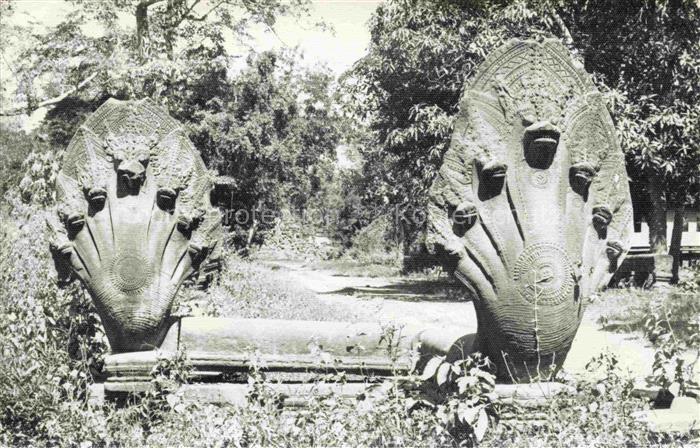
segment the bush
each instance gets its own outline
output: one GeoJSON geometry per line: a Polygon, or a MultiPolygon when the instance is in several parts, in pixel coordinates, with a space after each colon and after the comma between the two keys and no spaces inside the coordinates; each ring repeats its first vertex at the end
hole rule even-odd
{"type": "Polygon", "coordinates": [[[341,250],[338,244],[334,242],[329,238],[322,236],[326,233],[323,224],[327,217],[323,216],[324,210],[314,209],[306,212],[300,217],[289,211],[283,211],[281,218],[277,220],[275,226],[266,234],[263,245],[254,253],[254,258],[259,259],[290,260],[301,260],[305,261],[324,260],[337,257],[341,250]]]}
{"type": "Polygon", "coordinates": [[[402,257],[402,245],[393,240],[392,236],[396,233],[394,227],[396,224],[390,215],[383,215],[374,220],[367,226],[361,229],[352,239],[352,245],[346,253],[347,256],[360,262],[369,263],[385,264],[397,267],[401,267],[402,257]]]}
{"type": "Polygon", "coordinates": [[[95,312],[80,286],[73,285],[65,290],[58,289],[49,251],[45,220],[50,211],[33,205],[23,204],[15,195],[10,199],[11,211],[4,210],[0,235],[0,338],[3,342],[1,350],[0,389],[0,420],[4,433],[0,439],[13,444],[27,444],[36,439],[48,441],[59,440],[63,431],[80,433],[77,427],[87,400],[87,385],[92,382],[92,376],[101,369],[101,360],[106,348],[106,341],[95,312]]]}
{"type": "Polygon", "coordinates": [[[22,175],[22,162],[32,150],[33,142],[25,132],[14,129],[3,123],[0,126],[0,198],[2,198],[9,190],[18,186],[22,175]]]}
{"type": "MultiPolygon", "coordinates": [[[[524,408],[498,401],[493,394],[493,381],[480,357],[451,364],[438,359],[423,377],[411,375],[369,385],[367,392],[355,398],[319,392],[324,382],[345,382],[344,374],[317,377],[316,387],[307,397],[307,411],[291,411],[280,408],[280,399],[252,359],[251,394],[244,408],[187,402],[178,386],[187,381],[187,358],[163,361],[152,371],[154,390],[138,401],[120,409],[108,403],[100,406],[89,401],[88,389],[99,372],[106,344],[98,319],[83,289],[75,283],[64,290],[57,289],[44,221],[52,209],[24,203],[16,196],[9,196],[0,226],[0,338],[0,445],[119,446],[206,446],[216,443],[237,446],[473,446],[480,440],[486,445],[633,446],[662,442],[683,443],[688,435],[656,435],[630,417],[630,411],[649,408],[648,402],[631,397],[632,380],[623,376],[614,357],[603,353],[589,364],[589,374],[581,379],[565,379],[578,393],[553,396],[541,409],[524,408]]],[[[268,268],[231,255],[218,283],[208,294],[189,289],[182,300],[182,312],[192,314],[299,319],[348,320],[353,311],[321,302],[314,294],[268,268]]],[[[685,295],[654,299],[651,294],[642,309],[629,314],[636,325],[652,330],[648,336],[667,351],[670,331],[687,344],[698,344],[692,334],[678,330],[694,318],[697,309],[685,295]],[[660,304],[666,307],[663,313],[644,312],[660,304]]]]}
{"type": "Polygon", "coordinates": [[[27,203],[32,203],[38,205],[51,205],[55,203],[56,197],[55,183],[59,170],[59,164],[61,157],[49,151],[34,151],[28,155],[22,164],[24,174],[19,184],[19,190],[23,201],[27,203]]]}
{"type": "Polygon", "coordinates": [[[678,285],[679,289],[684,292],[699,295],[700,293],[700,264],[696,264],[689,269],[688,276],[680,281],[678,285]]]}
{"type": "Polygon", "coordinates": [[[642,424],[630,416],[632,411],[650,408],[644,400],[632,397],[633,380],[623,374],[614,355],[604,352],[590,361],[587,366],[588,374],[579,379],[571,378],[562,375],[558,378],[574,388],[574,393],[564,391],[549,398],[547,405],[536,409],[515,405],[501,406],[499,412],[503,420],[499,426],[487,436],[486,443],[502,446],[585,446],[599,447],[626,446],[630,447],[647,446],[660,441],[642,424]]]}
{"type": "MultiPolygon", "coordinates": [[[[178,314],[191,315],[204,315],[224,317],[335,321],[348,321],[363,320],[361,311],[351,309],[341,304],[334,304],[318,298],[316,294],[293,279],[260,263],[242,259],[233,254],[225,259],[223,271],[217,284],[213,285],[208,291],[199,293],[192,291],[189,296],[181,299],[181,310],[178,314]]],[[[371,320],[371,316],[363,316],[371,320]]]]}

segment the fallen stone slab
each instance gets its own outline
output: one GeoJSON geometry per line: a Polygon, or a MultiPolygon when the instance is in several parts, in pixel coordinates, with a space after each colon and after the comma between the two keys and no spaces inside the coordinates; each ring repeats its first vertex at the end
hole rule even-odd
{"type": "Polygon", "coordinates": [[[108,394],[143,393],[151,388],[152,371],[163,359],[173,359],[179,353],[186,353],[186,363],[189,367],[189,380],[194,383],[246,383],[251,370],[256,368],[266,372],[271,379],[286,383],[312,383],[319,374],[342,372],[349,382],[361,382],[374,377],[388,377],[407,372],[411,367],[411,351],[417,337],[415,333],[405,333],[399,328],[387,328],[375,323],[358,323],[216,318],[188,318],[180,320],[172,325],[160,349],[156,350],[119,353],[107,356],[105,360],[105,372],[108,376],[103,389],[108,394]]]}
{"type": "Polygon", "coordinates": [[[637,420],[646,424],[652,431],[659,432],[683,432],[700,431],[700,403],[695,399],[691,397],[676,397],[671,404],[670,409],[658,409],[646,411],[639,411],[632,414],[637,420]]]}
{"type": "Polygon", "coordinates": [[[516,404],[525,407],[538,407],[547,405],[555,395],[564,394],[576,395],[577,391],[574,387],[562,383],[554,382],[536,382],[534,383],[512,384],[497,384],[494,391],[498,397],[501,403],[516,404]]]}

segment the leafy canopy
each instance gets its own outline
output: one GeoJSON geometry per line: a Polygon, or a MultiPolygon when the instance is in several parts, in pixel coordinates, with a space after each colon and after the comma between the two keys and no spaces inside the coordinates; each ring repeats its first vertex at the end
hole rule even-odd
{"type": "Polygon", "coordinates": [[[655,175],[670,198],[689,203],[697,200],[700,128],[698,93],[700,86],[700,7],[693,1],[633,1],[591,0],[583,3],[560,1],[459,1],[391,0],[379,6],[372,20],[369,54],[355,65],[343,80],[351,98],[351,107],[360,126],[367,127],[362,149],[365,160],[366,197],[374,203],[421,207],[449,142],[458,101],[463,87],[485,55],[511,38],[555,37],[561,39],[585,65],[606,95],[614,117],[622,146],[628,155],[630,175],[638,179],[655,175]]]}

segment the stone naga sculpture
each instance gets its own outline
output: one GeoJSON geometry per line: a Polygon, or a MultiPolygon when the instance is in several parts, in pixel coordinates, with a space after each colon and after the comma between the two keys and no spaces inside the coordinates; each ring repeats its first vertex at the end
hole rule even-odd
{"type": "Polygon", "coordinates": [[[429,210],[430,238],[446,267],[462,281],[473,297],[478,320],[476,349],[487,354],[497,367],[501,380],[532,379],[562,365],[581,321],[584,298],[607,283],[626,251],[631,230],[632,210],[623,154],[618,145],[612,120],[589,77],[557,40],[510,42],[489,55],[463,93],[451,143],[431,191],[429,210]]]}
{"type": "Polygon", "coordinates": [[[171,323],[169,317],[174,297],[185,280],[206,272],[217,261],[222,237],[220,212],[211,206],[209,197],[214,177],[206,168],[200,156],[188,139],[183,128],[162,109],[148,100],[124,102],[110,99],[94,112],[78,130],[68,146],[57,181],[59,223],[54,223],[55,237],[52,250],[60,278],[68,281],[76,275],[90,292],[103,323],[113,352],[146,350],[159,346],[171,323]]]}

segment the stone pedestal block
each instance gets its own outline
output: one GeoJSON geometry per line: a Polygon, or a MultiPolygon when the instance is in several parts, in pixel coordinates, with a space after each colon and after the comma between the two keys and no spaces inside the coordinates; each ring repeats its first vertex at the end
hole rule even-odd
{"type": "Polygon", "coordinates": [[[411,368],[411,351],[420,339],[420,334],[406,334],[400,329],[389,329],[373,323],[357,323],[217,318],[183,318],[171,326],[159,350],[112,354],[106,358],[105,369],[108,376],[105,386],[106,393],[134,393],[146,391],[150,386],[152,369],[163,358],[172,358],[180,351],[185,353],[190,370],[190,381],[206,383],[245,383],[253,366],[265,371],[269,378],[285,383],[301,383],[313,380],[318,374],[343,372],[349,382],[361,382],[373,377],[387,377],[406,372],[411,368]]]}
{"type": "Polygon", "coordinates": [[[635,412],[632,416],[640,421],[646,423],[652,431],[661,432],[679,432],[700,431],[700,404],[695,398],[689,397],[677,397],[672,401],[670,409],[665,409],[635,412]]]}

